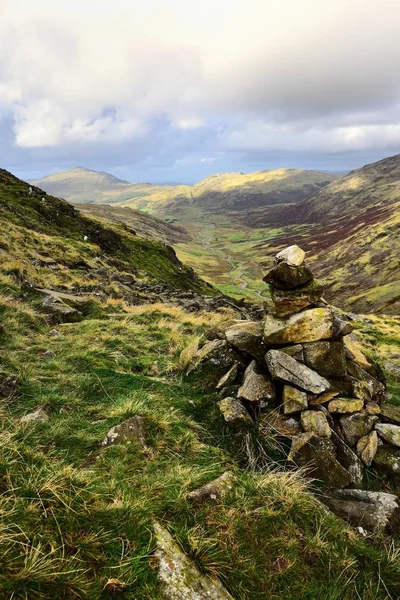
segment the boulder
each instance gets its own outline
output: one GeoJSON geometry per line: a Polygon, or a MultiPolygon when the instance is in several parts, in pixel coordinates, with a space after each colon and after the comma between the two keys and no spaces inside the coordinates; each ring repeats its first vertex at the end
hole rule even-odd
{"type": "Polygon", "coordinates": [[[354,447],[360,438],[364,437],[371,432],[375,424],[378,420],[378,416],[370,415],[364,412],[358,412],[340,417],[340,425],[344,440],[350,447],[354,447]]]}
{"type": "Polygon", "coordinates": [[[378,437],[376,431],[371,431],[368,435],[364,436],[358,440],[356,447],[357,454],[366,466],[371,466],[377,451],[378,447],[378,437]]]}
{"type": "Polygon", "coordinates": [[[281,290],[276,288],[270,284],[270,299],[265,301],[265,312],[270,313],[278,317],[284,317],[292,315],[301,311],[315,304],[321,300],[324,289],[323,283],[312,282],[311,283],[298,289],[288,290],[281,290]]]}
{"type": "Polygon", "coordinates": [[[228,371],[219,381],[216,387],[217,390],[219,390],[229,386],[233,385],[236,379],[238,371],[238,363],[235,363],[228,371]]]}
{"type": "Polygon", "coordinates": [[[329,402],[328,409],[330,413],[351,413],[362,410],[364,405],[363,400],[358,399],[341,397],[337,397],[329,402]]]}
{"type": "Polygon", "coordinates": [[[265,357],[270,372],[273,378],[286,383],[291,384],[304,390],[315,394],[319,394],[327,390],[330,386],[329,382],[314,371],[286,354],[278,350],[269,350],[265,357]]]}
{"type": "Polygon", "coordinates": [[[245,407],[241,401],[235,398],[231,397],[227,397],[217,403],[222,414],[224,419],[228,424],[236,426],[244,426],[252,425],[253,421],[245,407]]]}
{"type": "Polygon", "coordinates": [[[338,378],[347,375],[347,370],[345,352],[344,347],[341,341],[319,341],[304,344],[303,347],[305,364],[316,371],[323,376],[338,378]]]}
{"type": "Polygon", "coordinates": [[[238,398],[252,402],[262,402],[264,406],[272,406],[275,401],[275,390],[274,385],[266,371],[257,365],[256,361],[253,360],[248,366],[245,372],[242,385],[238,391],[238,398]]]}
{"type": "Polygon", "coordinates": [[[331,438],[331,430],[327,419],[325,415],[321,412],[313,410],[306,410],[301,413],[301,424],[305,432],[309,432],[309,431],[313,432],[320,437],[331,438]]]}
{"type": "Polygon", "coordinates": [[[234,476],[233,472],[227,471],[217,478],[197,489],[191,492],[187,495],[187,499],[193,504],[200,505],[208,501],[215,501],[223,498],[229,491],[232,487],[234,476]]]}
{"type": "Polygon", "coordinates": [[[352,481],[352,476],[339,462],[335,456],[335,448],[331,440],[319,437],[312,432],[308,432],[294,437],[292,441],[292,447],[289,456],[299,467],[308,467],[310,475],[315,478],[323,481],[327,487],[340,488],[348,486],[352,481]]]}
{"type": "Polygon", "coordinates": [[[189,557],[184,554],[180,547],[173,539],[169,532],[159,523],[156,522],[153,524],[156,540],[156,547],[155,556],[158,561],[158,576],[161,582],[162,588],[162,595],[167,600],[233,600],[233,598],[218,579],[209,577],[201,573],[189,557]]]}
{"type": "Polygon", "coordinates": [[[309,268],[304,265],[298,266],[292,266],[284,262],[279,262],[262,280],[267,283],[273,283],[275,287],[285,289],[291,289],[303,286],[309,283],[314,278],[309,268]]]}
{"type": "Polygon", "coordinates": [[[140,416],[135,416],[114,427],[109,430],[102,442],[102,446],[108,446],[125,443],[128,444],[134,441],[138,441],[143,448],[147,448],[145,440],[144,425],[144,419],[140,416]]]}
{"type": "Polygon", "coordinates": [[[279,262],[284,262],[291,266],[300,266],[304,261],[305,257],[305,253],[298,245],[292,245],[279,252],[276,256],[276,260],[279,262]]]}
{"type": "Polygon", "coordinates": [[[392,446],[378,446],[378,448],[373,461],[373,466],[376,470],[384,473],[392,477],[393,476],[397,478],[400,477],[400,449],[392,446]]]}
{"type": "Polygon", "coordinates": [[[331,433],[331,440],[335,447],[337,459],[340,463],[350,474],[352,478],[352,484],[357,486],[360,485],[363,479],[364,471],[364,467],[362,462],[349,446],[332,430],[331,433]]]}
{"type": "Polygon", "coordinates": [[[298,389],[288,385],[283,386],[283,394],[282,398],[283,402],[283,410],[284,414],[290,414],[298,412],[303,410],[308,407],[308,397],[306,393],[298,389]]]}
{"type": "Polygon", "coordinates": [[[400,426],[392,424],[386,423],[379,423],[375,425],[375,429],[380,437],[389,443],[394,446],[400,447],[400,426]]]}
{"type": "Polygon", "coordinates": [[[396,424],[400,425],[400,407],[392,405],[388,403],[383,403],[380,407],[382,417],[385,422],[396,424]]]}
{"type": "Polygon", "coordinates": [[[225,335],[226,339],[230,345],[242,352],[245,352],[259,361],[263,361],[266,350],[266,346],[263,340],[263,325],[262,321],[243,321],[229,327],[225,330],[225,335]]]}
{"type": "Polygon", "coordinates": [[[356,526],[362,526],[367,530],[376,533],[381,533],[387,531],[391,531],[392,525],[396,523],[398,519],[399,505],[398,498],[392,494],[351,489],[347,490],[332,490],[325,496],[324,501],[334,513],[356,526]]]}
{"type": "Polygon", "coordinates": [[[21,417],[20,422],[21,424],[42,423],[49,421],[49,416],[43,407],[39,406],[33,411],[21,417]]]}
{"type": "Polygon", "coordinates": [[[273,315],[266,315],[264,329],[264,342],[268,345],[282,345],[294,343],[300,343],[331,339],[333,335],[333,318],[332,311],[327,308],[313,308],[293,315],[286,319],[274,317],[273,315]]]}

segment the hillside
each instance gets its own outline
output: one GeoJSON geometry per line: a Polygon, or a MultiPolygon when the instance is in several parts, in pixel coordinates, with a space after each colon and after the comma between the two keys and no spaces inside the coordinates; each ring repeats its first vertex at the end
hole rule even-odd
{"type": "MultiPolygon", "coordinates": [[[[82,216],[71,206],[0,170],[0,413],[2,424],[0,435],[0,597],[22,600],[55,600],[124,598],[128,600],[164,600],[170,598],[160,580],[161,567],[174,571],[175,559],[183,567],[183,583],[192,590],[201,576],[201,598],[205,598],[204,585],[220,589],[218,600],[272,600],[310,598],[385,600],[397,597],[400,572],[399,556],[392,539],[381,533],[365,535],[330,512],[321,504],[321,489],[284,461],[282,440],[266,425],[243,430],[225,421],[217,405],[222,396],[215,389],[215,375],[237,354],[226,356],[219,350],[208,367],[186,374],[199,345],[209,340],[212,347],[221,350],[221,333],[234,319],[243,318],[243,306],[204,295],[215,292],[175,258],[171,250],[159,243],[137,237],[118,224],[108,224],[82,216]],[[222,474],[230,483],[219,497],[209,490],[206,501],[196,504],[189,495],[222,474]],[[160,531],[163,532],[165,559],[160,558],[160,531]]],[[[399,321],[375,318],[354,323],[368,352],[390,362],[388,374],[394,406],[398,401],[396,379],[399,321]]]]}
{"type": "Polygon", "coordinates": [[[92,171],[81,168],[45,177],[32,183],[48,191],[75,203],[117,203],[133,208],[161,214],[167,214],[181,218],[187,213],[187,220],[193,217],[193,209],[196,215],[210,212],[221,213],[232,210],[243,210],[273,204],[301,201],[334,180],[337,176],[315,171],[288,169],[280,169],[273,171],[262,171],[248,174],[238,173],[229,173],[212,176],[192,186],[184,185],[126,184],[110,176],[92,171]]]}

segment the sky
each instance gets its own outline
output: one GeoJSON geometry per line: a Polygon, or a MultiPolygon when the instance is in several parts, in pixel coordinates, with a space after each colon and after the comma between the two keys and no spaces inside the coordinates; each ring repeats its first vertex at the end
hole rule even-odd
{"type": "Polygon", "coordinates": [[[78,166],[107,171],[130,181],[175,182],[191,183],[216,172],[249,171],[286,167],[346,171],[400,152],[400,0],[149,0],[0,0],[0,165],[26,180],[78,166]]]}

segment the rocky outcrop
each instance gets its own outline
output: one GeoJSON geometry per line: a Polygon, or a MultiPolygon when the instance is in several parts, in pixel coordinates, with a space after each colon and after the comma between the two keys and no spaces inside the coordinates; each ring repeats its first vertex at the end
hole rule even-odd
{"type": "MultiPolygon", "coordinates": [[[[266,276],[269,288],[269,297],[265,304],[265,316],[262,322],[242,321],[231,324],[225,329],[225,340],[219,340],[214,355],[221,360],[230,350],[236,354],[236,362],[232,355],[225,365],[229,370],[218,384],[222,394],[226,391],[226,397],[218,403],[226,423],[241,426],[259,421],[275,434],[292,440],[288,458],[299,466],[307,468],[311,476],[322,481],[327,489],[361,485],[367,467],[395,475],[400,475],[400,409],[381,402],[385,399],[385,381],[380,367],[363,352],[349,320],[321,300],[323,285],[313,280],[311,272],[304,263],[304,253],[298,247],[286,249],[277,255],[275,267],[266,276]],[[228,384],[234,380],[238,387],[229,389],[228,384]]],[[[207,355],[210,341],[199,352],[207,355]]]]}

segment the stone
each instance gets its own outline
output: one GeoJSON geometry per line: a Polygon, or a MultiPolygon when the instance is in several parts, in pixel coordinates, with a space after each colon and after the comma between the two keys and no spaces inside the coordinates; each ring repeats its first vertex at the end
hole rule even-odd
{"type": "Polygon", "coordinates": [[[375,425],[375,429],[380,437],[389,443],[394,446],[400,447],[400,426],[392,424],[386,423],[379,423],[375,425]]]}
{"type": "Polygon", "coordinates": [[[227,471],[220,476],[212,481],[189,493],[187,496],[188,501],[196,505],[200,505],[208,501],[215,501],[223,498],[228,493],[232,486],[234,479],[234,473],[227,471]]]}
{"type": "Polygon", "coordinates": [[[237,321],[233,319],[228,319],[216,325],[209,329],[205,332],[205,336],[207,340],[212,341],[216,339],[225,340],[225,332],[228,327],[235,325],[237,321]]]}
{"type": "Polygon", "coordinates": [[[155,556],[158,561],[158,576],[161,582],[162,588],[162,595],[167,600],[233,600],[233,598],[218,579],[209,577],[201,573],[189,557],[183,553],[180,547],[174,540],[168,531],[158,522],[153,523],[156,540],[156,547],[155,556]]]}
{"type": "Polygon", "coordinates": [[[331,430],[328,421],[326,417],[322,412],[311,410],[306,410],[301,413],[301,424],[305,432],[311,431],[314,432],[317,436],[329,438],[331,437],[331,430]]]}
{"type": "Polygon", "coordinates": [[[323,284],[314,281],[307,285],[297,289],[289,290],[279,290],[270,283],[270,301],[266,300],[266,312],[270,313],[278,317],[285,317],[299,312],[315,304],[321,300],[324,289],[323,284]]]}
{"type": "Polygon", "coordinates": [[[331,439],[335,447],[337,459],[344,468],[350,473],[352,480],[352,484],[359,486],[363,479],[364,469],[364,465],[356,454],[336,433],[333,429],[331,432],[331,439]]]}
{"type": "Polygon", "coordinates": [[[187,374],[207,368],[213,369],[222,374],[232,367],[236,362],[243,365],[243,358],[224,340],[220,340],[216,339],[216,340],[206,342],[203,347],[198,350],[187,370],[187,374]]]}
{"type": "Polygon", "coordinates": [[[133,441],[138,441],[143,448],[147,448],[145,440],[144,425],[144,419],[140,416],[135,416],[111,428],[106,435],[102,442],[102,446],[108,446],[125,443],[129,444],[133,441]]]}
{"type": "Polygon", "coordinates": [[[372,402],[367,402],[365,406],[365,411],[369,414],[373,415],[377,415],[381,414],[381,407],[376,402],[370,401],[372,402]]]}
{"type": "Polygon", "coordinates": [[[262,428],[261,426],[260,431],[261,435],[265,426],[272,430],[275,434],[284,437],[291,438],[301,433],[301,429],[299,421],[293,417],[286,417],[275,410],[271,410],[261,415],[262,428]]]}
{"type": "Polygon", "coordinates": [[[21,417],[20,422],[21,424],[42,423],[49,421],[49,416],[43,407],[38,407],[33,411],[21,417]]]}
{"type": "Polygon", "coordinates": [[[352,489],[346,490],[340,490],[331,490],[323,500],[334,513],[356,526],[361,526],[370,531],[376,533],[381,533],[391,530],[392,523],[398,521],[399,503],[398,499],[395,495],[386,493],[352,489]]]}
{"type": "Polygon", "coordinates": [[[229,386],[233,385],[236,379],[238,371],[238,363],[235,363],[229,370],[219,381],[216,387],[217,390],[219,390],[229,386]]]}
{"type": "Polygon", "coordinates": [[[374,469],[375,469],[386,474],[397,478],[400,477],[400,449],[392,446],[378,446],[378,448],[374,458],[373,465],[374,469]]]}
{"type": "Polygon", "coordinates": [[[378,417],[373,415],[369,415],[363,412],[360,412],[340,417],[340,425],[344,440],[350,447],[354,447],[359,439],[369,433],[373,429],[375,424],[378,420],[378,417]]]}
{"type": "Polygon", "coordinates": [[[228,343],[240,351],[245,352],[259,361],[262,362],[266,351],[266,346],[263,340],[263,325],[262,321],[243,321],[229,327],[225,331],[225,336],[228,343]]]}
{"type": "Polygon", "coordinates": [[[14,375],[10,375],[4,372],[0,372],[0,398],[10,400],[17,392],[18,387],[20,384],[18,377],[14,375]]]}
{"type": "Polygon", "coordinates": [[[329,402],[328,407],[329,413],[351,413],[363,410],[364,403],[363,400],[358,399],[341,397],[337,397],[329,402]]]}
{"type": "Polygon", "coordinates": [[[283,393],[282,397],[283,401],[283,410],[284,414],[290,414],[298,412],[303,410],[308,407],[308,397],[306,393],[299,390],[298,389],[288,385],[283,386],[283,393]]]}
{"type": "Polygon", "coordinates": [[[309,283],[314,278],[309,268],[304,265],[298,266],[292,266],[284,262],[279,262],[262,280],[267,283],[271,283],[278,288],[291,289],[303,286],[309,283]]]}
{"type": "Polygon", "coordinates": [[[338,396],[340,392],[335,390],[329,390],[329,391],[310,399],[309,402],[310,405],[321,405],[329,401],[338,396]]]}
{"type": "Polygon", "coordinates": [[[343,337],[343,341],[345,348],[345,352],[347,357],[354,362],[363,369],[367,371],[372,365],[371,361],[366,357],[364,353],[361,345],[354,334],[350,334],[343,337]]]}
{"type": "Polygon", "coordinates": [[[346,360],[344,347],[341,341],[320,341],[316,342],[306,343],[303,345],[304,359],[305,364],[316,371],[323,376],[338,378],[347,374],[346,360]]]}
{"type": "Polygon", "coordinates": [[[274,385],[266,371],[261,369],[254,360],[247,366],[242,385],[238,391],[238,398],[252,402],[262,402],[264,406],[272,406],[275,401],[275,390],[274,385]]]}
{"type": "Polygon", "coordinates": [[[384,398],[385,388],[384,384],[373,377],[366,371],[365,371],[355,363],[348,360],[347,363],[347,369],[349,374],[357,380],[354,384],[353,392],[355,396],[359,390],[364,400],[365,399],[380,400],[384,398]],[[360,381],[362,385],[358,384],[360,381]],[[369,396],[367,399],[367,393],[369,396]]]}
{"type": "Polygon", "coordinates": [[[245,407],[241,401],[235,398],[231,397],[227,397],[217,403],[221,412],[226,423],[237,426],[252,425],[253,421],[245,407]]]}
{"type": "Polygon", "coordinates": [[[274,345],[310,342],[324,340],[332,338],[333,334],[333,320],[332,311],[328,308],[313,308],[293,315],[286,319],[274,317],[270,314],[266,315],[264,329],[264,341],[266,345],[274,345]]]}
{"type": "Polygon", "coordinates": [[[310,475],[315,478],[323,481],[327,487],[340,488],[348,486],[352,481],[352,477],[348,471],[339,463],[335,456],[335,449],[333,444],[330,439],[322,438],[311,432],[307,432],[293,438],[289,458],[295,462],[300,467],[307,467],[310,475]]]}
{"type": "Polygon", "coordinates": [[[356,447],[356,453],[366,466],[371,466],[377,451],[378,447],[378,437],[376,431],[371,431],[368,435],[364,436],[358,440],[356,447]]]}
{"type": "Polygon", "coordinates": [[[292,246],[287,247],[281,251],[276,255],[276,260],[279,262],[284,262],[291,266],[300,266],[304,261],[305,257],[305,253],[299,246],[295,245],[290,245],[292,246]]]}
{"type": "Polygon", "coordinates": [[[75,322],[79,321],[83,319],[83,315],[80,311],[53,297],[49,296],[43,300],[42,305],[45,312],[53,317],[53,321],[57,323],[75,322]]]}
{"type": "Polygon", "coordinates": [[[304,362],[303,347],[301,344],[297,344],[293,345],[279,348],[280,351],[295,359],[300,362],[304,362]]]}
{"type": "Polygon", "coordinates": [[[388,403],[383,403],[380,407],[382,416],[384,421],[387,422],[400,425],[400,407],[392,405],[388,403]]]}
{"type": "Polygon", "coordinates": [[[333,338],[341,338],[349,334],[353,331],[353,326],[349,322],[342,319],[340,317],[337,313],[333,312],[333,338]]]}
{"type": "Polygon", "coordinates": [[[286,383],[291,384],[304,390],[316,394],[321,393],[329,389],[330,385],[328,381],[317,373],[301,363],[284,353],[278,350],[269,350],[265,358],[270,372],[273,378],[286,383]]]}

